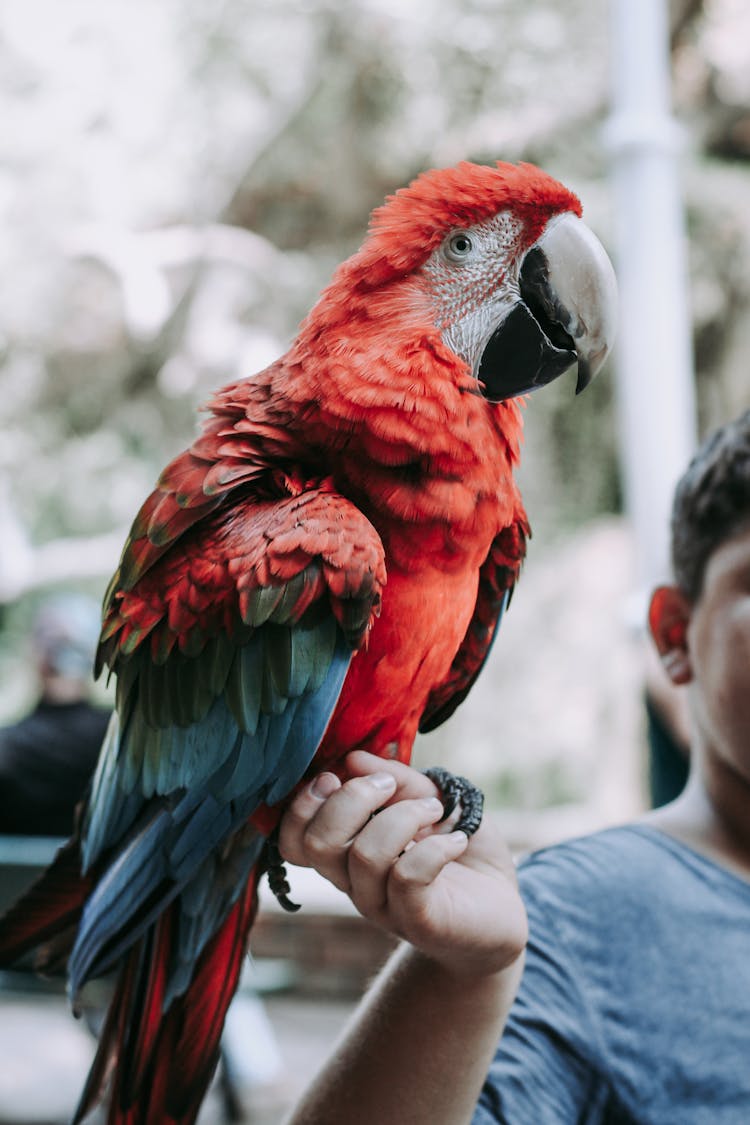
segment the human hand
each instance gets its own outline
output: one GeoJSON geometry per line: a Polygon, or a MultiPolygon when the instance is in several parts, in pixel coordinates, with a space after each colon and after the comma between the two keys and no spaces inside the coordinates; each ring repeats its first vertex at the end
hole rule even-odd
{"type": "Polygon", "coordinates": [[[313,867],[346,893],[364,916],[382,928],[401,937],[452,973],[478,975],[498,972],[512,963],[524,949],[527,935],[526,913],[517,888],[513,859],[501,835],[488,816],[473,837],[451,830],[451,823],[437,824],[444,812],[433,783],[421,773],[402,764],[356,750],[346,758],[350,779],[343,783],[332,773],[322,773],[298,793],[281,821],[279,847],[284,858],[294,864],[313,867]]]}

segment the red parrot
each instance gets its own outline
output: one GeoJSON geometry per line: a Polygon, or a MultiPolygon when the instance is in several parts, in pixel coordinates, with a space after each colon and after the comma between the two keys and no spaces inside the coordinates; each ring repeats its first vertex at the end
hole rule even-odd
{"type": "Polygon", "coordinates": [[[116,710],[76,832],[39,883],[6,917],[0,931],[0,963],[47,942],[47,964],[67,958],[72,998],[90,978],[115,972],[117,984],[76,1122],[88,1112],[112,1073],[109,1125],[159,1125],[193,1122],[215,1067],[225,1013],[235,990],[256,907],[258,878],[268,864],[267,841],[300,780],[324,768],[342,771],[344,756],[356,747],[408,761],[416,732],[438,726],[464,698],[481,669],[523,559],[529,527],[514,476],[522,422],[517,397],[551,381],[577,361],[579,391],[601,366],[612,342],[616,293],[611,265],[570,191],[531,164],[462,165],[423,174],[376,209],[362,248],[339,267],[285,354],[265,370],[216,393],[200,438],[168,466],[138,514],[105,599],[97,666],[117,675],[116,710]]]}

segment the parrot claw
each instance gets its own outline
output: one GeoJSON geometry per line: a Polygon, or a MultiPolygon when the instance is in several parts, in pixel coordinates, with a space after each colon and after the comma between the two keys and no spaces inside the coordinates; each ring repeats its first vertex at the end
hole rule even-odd
{"type": "Polygon", "coordinates": [[[301,904],[296,903],[289,899],[290,886],[287,877],[286,868],[279,849],[278,840],[278,828],[276,828],[267,839],[265,850],[265,866],[269,887],[281,907],[286,911],[291,913],[296,912],[301,908],[301,904]]]}
{"type": "Polygon", "coordinates": [[[482,791],[465,778],[454,774],[441,767],[433,767],[421,771],[441,790],[441,798],[445,810],[440,822],[445,821],[452,813],[460,801],[462,814],[453,829],[465,832],[467,836],[473,835],[481,825],[484,803],[484,795],[482,791]]]}

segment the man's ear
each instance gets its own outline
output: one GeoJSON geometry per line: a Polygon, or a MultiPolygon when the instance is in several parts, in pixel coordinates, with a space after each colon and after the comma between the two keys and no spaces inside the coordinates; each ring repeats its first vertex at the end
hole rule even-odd
{"type": "Polygon", "coordinates": [[[648,616],[650,629],[664,668],[673,684],[678,685],[688,683],[692,678],[692,669],[687,642],[687,630],[691,614],[690,604],[684,593],[676,586],[660,586],[654,592],[651,599],[648,616]]]}

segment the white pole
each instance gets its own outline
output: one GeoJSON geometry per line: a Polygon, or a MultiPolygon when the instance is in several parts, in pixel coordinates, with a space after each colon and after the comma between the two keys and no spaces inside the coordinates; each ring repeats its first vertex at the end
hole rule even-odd
{"type": "Polygon", "coordinates": [[[695,409],[684,229],[677,166],[682,137],[670,113],[670,67],[666,0],[611,0],[611,31],[613,74],[613,110],[605,135],[612,154],[617,225],[617,269],[620,292],[620,324],[616,349],[619,426],[626,504],[635,534],[638,587],[643,591],[669,576],[669,516],[674,485],[695,447],[695,409]]]}

